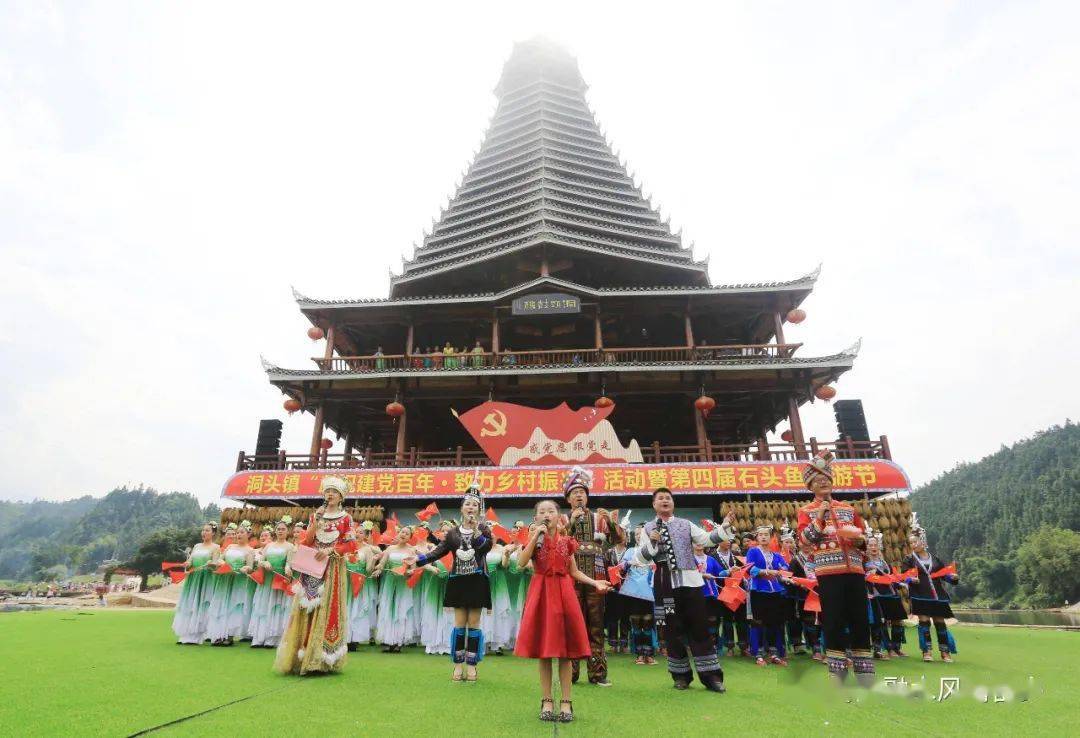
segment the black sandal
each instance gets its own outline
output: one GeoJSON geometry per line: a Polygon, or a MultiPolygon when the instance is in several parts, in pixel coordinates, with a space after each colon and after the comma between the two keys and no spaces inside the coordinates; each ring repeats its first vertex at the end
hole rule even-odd
{"type": "Polygon", "coordinates": [[[541,703],[541,710],[539,714],[539,719],[542,721],[555,722],[557,719],[553,709],[547,710],[544,709],[544,703],[551,703],[552,707],[554,707],[554,702],[553,698],[542,698],[541,703]]]}
{"type": "Polygon", "coordinates": [[[574,715],[571,700],[560,700],[560,706],[565,705],[570,706],[570,711],[566,714],[560,710],[558,717],[558,722],[567,723],[574,721],[574,715]]]}

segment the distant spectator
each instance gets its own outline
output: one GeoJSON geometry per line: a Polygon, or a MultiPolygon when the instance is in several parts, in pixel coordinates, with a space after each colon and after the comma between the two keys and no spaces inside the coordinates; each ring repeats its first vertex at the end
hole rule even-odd
{"type": "Polygon", "coordinates": [[[384,357],[383,351],[381,346],[382,345],[378,346],[374,355],[376,358],[375,363],[375,367],[376,371],[384,371],[386,367],[386,360],[380,357],[384,357]]]}
{"type": "Polygon", "coordinates": [[[445,369],[456,369],[459,365],[459,361],[455,355],[457,352],[454,346],[448,341],[446,341],[443,348],[443,353],[445,357],[444,362],[445,369]]]}
{"type": "Polygon", "coordinates": [[[517,360],[516,356],[512,352],[512,348],[511,350],[508,346],[506,350],[502,355],[501,360],[502,365],[517,365],[517,360]]]}
{"type": "Polygon", "coordinates": [[[423,368],[431,368],[434,366],[434,362],[432,356],[434,352],[431,346],[427,346],[424,353],[423,362],[423,368]]]}
{"type": "Polygon", "coordinates": [[[472,350],[472,367],[480,367],[485,365],[484,357],[484,350],[479,339],[477,339],[474,347],[472,350]]]}

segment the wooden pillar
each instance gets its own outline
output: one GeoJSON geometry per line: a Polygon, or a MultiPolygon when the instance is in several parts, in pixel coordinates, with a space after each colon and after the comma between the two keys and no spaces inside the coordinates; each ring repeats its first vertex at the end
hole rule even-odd
{"type": "Polygon", "coordinates": [[[708,442],[705,427],[704,417],[701,412],[695,407],[691,405],[694,416],[699,458],[699,459],[706,462],[706,447],[708,442]]]}
{"type": "Polygon", "coordinates": [[[775,342],[778,344],[785,344],[786,342],[784,335],[783,328],[784,314],[778,311],[773,314],[774,320],[774,324],[775,342]]]}
{"type": "Polygon", "coordinates": [[[542,254],[541,258],[540,271],[540,276],[545,277],[549,276],[549,265],[546,250],[542,254]]]}
{"type": "Polygon", "coordinates": [[[350,462],[352,457],[353,437],[353,431],[351,427],[346,433],[344,440],[344,458],[345,462],[350,462]]]}
{"type": "Polygon", "coordinates": [[[810,437],[809,442],[811,454],[816,457],[819,451],[818,443],[816,437],[810,437]]]}
{"type": "Polygon", "coordinates": [[[602,351],[603,347],[602,325],[599,305],[597,305],[595,310],[594,319],[594,326],[595,346],[598,351],[602,351]]]}
{"type": "Polygon", "coordinates": [[[408,412],[406,412],[397,419],[398,425],[395,452],[395,462],[397,466],[402,466],[405,457],[407,438],[406,429],[408,412]]]}
{"type": "Polygon", "coordinates": [[[891,454],[891,450],[889,444],[888,439],[886,435],[882,435],[880,438],[881,450],[882,458],[888,460],[892,460],[891,454]]]}
{"type": "MultiPolygon", "coordinates": [[[[491,345],[493,354],[498,354],[500,350],[500,346],[499,323],[497,310],[493,310],[492,330],[491,345]]],[[[493,356],[493,364],[496,363],[493,356]]]]}
{"type": "Polygon", "coordinates": [[[238,453],[238,457],[235,471],[239,472],[243,470],[245,465],[245,454],[242,450],[238,453]]]}
{"type": "Polygon", "coordinates": [[[758,461],[770,461],[770,453],[767,439],[764,435],[760,435],[757,442],[758,450],[758,461]]]}
{"type": "Polygon", "coordinates": [[[324,420],[324,405],[320,402],[316,407],[314,415],[314,424],[310,452],[310,461],[313,467],[318,463],[320,449],[323,436],[324,420]]]}
{"type": "Polygon", "coordinates": [[[405,354],[407,358],[413,354],[414,333],[414,324],[410,321],[407,328],[405,347],[405,354]]]}
{"type": "Polygon", "coordinates": [[[689,308],[684,312],[685,334],[687,347],[692,349],[695,345],[691,319],[689,308]]]}
{"type": "Polygon", "coordinates": [[[335,326],[332,322],[328,327],[326,334],[326,343],[324,355],[323,369],[328,371],[332,369],[332,362],[335,343],[335,326]]]}
{"type": "Polygon", "coordinates": [[[807,458],[803,430],[799,411],[798,402],[795,396],[791,395],[789,398],[789,422],[796,454],[796,458],[801,459],[807,458]]]}

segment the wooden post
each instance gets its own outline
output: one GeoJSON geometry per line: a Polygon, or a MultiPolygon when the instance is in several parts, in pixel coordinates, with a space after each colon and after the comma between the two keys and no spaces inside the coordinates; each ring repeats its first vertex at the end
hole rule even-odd
{"type": "Polygon", "coordinates": [[[491,342],[493,355],[492,364],[497,364],[495,357],[500,351],[500,343],[499,324],[497,311],[493,309],[492,332],[491,342]]]}
{"type": "Polygon", "coordinates": [[[763,435],[759,436],[757,444],[758,448],[758,461],[770,461],[770,453],[767,438],[763,435]]]}
{"type": "Polygon", "coordinates": [[[705,457],[706,446],[707,440],[703,415],[697,408],[691,405],[692,411],[694,415],[696,435],[698,448],[699,460],[703,461],[707,460],[705,457]]]}
{"type": "Polygon", "coordinates": [[[321,443],[323,435],[324,419],[324,405],[320,402],[316,408],[314,415],[314,424],[310,452],[310,461],[313,469],[316,466],[321,448],[321,443]]]}
{"type": "Polygon", "coordinates": [[[806,459],[805,441],[799,413],[798,401],[793,394],[789,398],[789,421],[797,459],[806,459]]]}
{"type": "Polygon", "coordinates": [[[463,450],[462,446],[458,445],[455,451],[455,466],[461,467],[462,462],[462,456],[463,450]]]}
{"type": "Polygon", "coordinates": [[[363,453],[363,461],[362,466],[365,468],[371,468],[371,458],[372,450],[370,446],[366,446],[363,453]]]}
{"type": "MultiPolygon", "coordinates": [[[[775,342],[778,344],[785,344],[786,342],[783,330],[783,326],[784,314],[778,311],[773,314],[774,320],[774,324],[775,342]]],[[[780,349],[777,349],[778,357],[780,354],[780,349]]]]}
{"type": "Polygon", "coordinates": [[[887,460],[892,460],[888,439],[886,435],[882,435],[880,438],[881,449],[882,457],[887,460]]]}
{"type": "Polygon", "coordinates": [[[395,452],[395,465],[401,466],[405,456],[406,444],[406,431],[407,417],[408,413],[406,412],[397,419],[398,425],[395,452]]]}
{"type": "Polygon", "coordinates": [[[660,463],[660,444],[657,440],[652,443],[653,457],[653,463],[660,463]]]}
{"type": "Polygon", "coordinates": [[[545,277],[549,276],[549,266],[547,254],[545,249],[541,257],[540,276],[545,277]]]}
{"type": "Polygon", "coordinates": [[[693,349],[695,345],[691,318],[689,310],[688,308],[684,313],[685,331],[686,342],[689,349],[693,349]]]}
{"type": "Polygon", "coordinates": [[[236,467],[236,472],[239,472],[243,470],[245,459],[245,454],[243,450],[241,450],[238,455],[236,467]]]}
{"type": "Polygon", "coordinates": [[[406,358],[410,357],[413,353],[414,333],[414,326],[411,320],[410,321],[407,328],[405,347],[405,354],[406,358]]]}
{"type": "Polygon", "coordinates": [[[352,456],[353,436],[353,430],[350,428],[347,432],[344,439],[344,454],[343,458],[346,463],[351,461],[352,456]]]}
{"type": "Polygon", "coordinates": [[[817,439],[814,437],[810,437],[809,442],[811,454],[816,457],[819,451],[817,439]]]}
{"type": "Polygon", "coordinates": [[[850,436],[848,435],[844,437],[844,438],[848,456],[846,457],[850,459],[856,458],[855,453],[855,448],[854,443],[850,436]]]}
{"type": "Polygon", "coordinates": [[[323,370],[328,371],[332,369],[332,362],[335,343],[335,324],[331,323],[328,327],[326,334],[326,345],[324,355],[323,370]]]}
{"type": "Polygon", "coordinates": [[[277,468],[283,470],[288,469],[287,462],[287,454],[285,450],[279,450],[278,457],[278,463],[277,468]]]}
{"type": "Polygon", "coordinates": [[[594,324],[595,346],[598,352],[603,351],[602,325],[599,305],[597,305],[594,316],[594,324]]]}

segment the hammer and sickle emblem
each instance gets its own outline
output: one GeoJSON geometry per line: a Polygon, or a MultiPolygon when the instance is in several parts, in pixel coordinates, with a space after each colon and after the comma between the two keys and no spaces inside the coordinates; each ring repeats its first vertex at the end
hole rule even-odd
{"type": "Polygon", "coordinates": [[[485,416],[483,426],[480,432],[481,437],[496,436],[502,436],[506,434],[507,420],[505,414],[499,410],[495,410],[485,416]]]}

